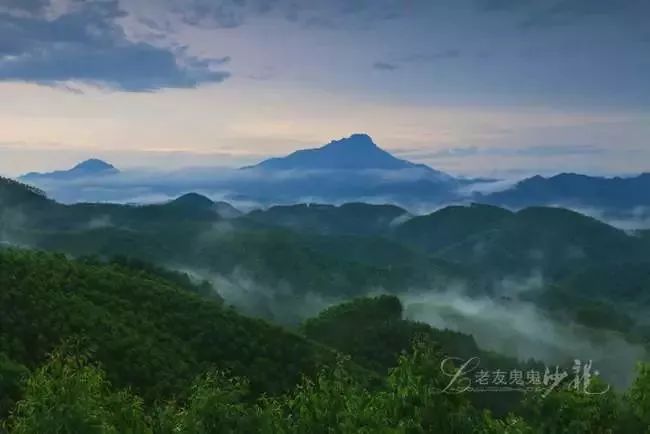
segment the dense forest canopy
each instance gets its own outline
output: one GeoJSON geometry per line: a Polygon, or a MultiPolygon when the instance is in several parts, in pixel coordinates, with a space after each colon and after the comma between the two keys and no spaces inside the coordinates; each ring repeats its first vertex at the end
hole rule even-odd
{"type": "MultiPolygon", "coordinates": [[[[206,432],[290,432],[623,433],[650,432],[650,370],[645,363],[649,338],[647,255],[650,245],[644,233],[627,233],[584,215],[558,208],[530,208],[515,212],[487,205],[449,207],[424,216],[414,216],[397,207],[357,203],[341,206],[283,206],[242,214],[199,195],[185,195],[178,200],[156,205],[58,204],[30,186],[2,179],[0,185],[0,408],[5,431],[20,433],[61,432],[206,432]],[[479,358],[484,370],[543,371],[548,362],[495,352],[465,330],[463,325],[486,314],[478,308],[488,300],[508,319],[520,309],[589,338],[592,347],[631,349],[639,368],[607,358],[594,360],[594,366],[605,373],[596,386],[615,379],[608,393],[588,396],[565,382],[548,396],[536,390],[453,394],[439,393],[449,381],[440,364],[450,356],[461,371],[463,360],[479,358]]],[[[574,356],[569,350],[553,361],[570,372],[574,356]]],[[[517,338],[508,337],[498,348],[518,347],[517,338]]]]}

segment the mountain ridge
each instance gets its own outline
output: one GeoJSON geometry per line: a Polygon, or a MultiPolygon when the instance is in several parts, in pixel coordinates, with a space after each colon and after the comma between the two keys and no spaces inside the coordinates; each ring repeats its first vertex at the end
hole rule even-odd
{"type": "Polygon", "coordinates": [[[241,169],[284,170],[395,170],[420,169],[445,181],[452,181],[453,177],[423,164],[419,164],[398,158],[378,146],[368,134],[362,133],[355,133],[348,137],[336,140],[317,148],[304,149],[298,150],[284,157],[270,158],[252,166],[247,166],[241,169]]]}
{"type": "Polygon", "coordinates": [[[521,180],[509,189],[481,196],[481,200],[497,205],[515,207],[537,205],[586,206],[609,208],[631,208],[639,206],[650,206],[650,173],[645,172],[635,176],[625,177],[603,177],[572,173],[563,173],[549,177],[545,177],[538,175],[521,180]]]}
{"type": "Polygon", "coordinates": [[[631,229],[646,227],[646,221],[650,221],[650,172],[628,177],[606,177],[564,172],[548,178],[538,175],[523,179],[506,188],[489,185],[485,188],[477,185],[490,181],[482,178],[468,179],[452,176],[425,165],[398,158],[377,145],[368,134],[356,133],[315,148],[298,150],[282,157],[269,158],[254,165],[240,168],[235,176],[204,175],[201,179],[193,173],[188,173],[189,185],[184,179],[176,182],[174,177],[162,177],[158,174],[140,178],[134,184],[109,181],[121,172],[109,163],[93,158],[80,163],[70,169],[44,173],[29,173],[17,179],[42,189],[51,197],[65,203],[74,203],[94,200],[132,203],[131,197],[140,197],[142,189],[154,196],[176,197],[189,191],[197,191],[239,202],[268,206],[305,202],[317,202],[333,204],[359,201],[388,203],[410,209],[433,208],[453,204],[476,202],[517,209],[532,206],[561,206],[583,211],[631,229]],[[90,179],[93,185],[79,182],[65,182],[90,179]],[[137,192],[131,194],[128,187],[133,187],[137,192]]]}
{"type": "Polygon", "coordinates": [[[115,166],[97,158],[90,158],[79,163],[67,170],[58,170],[50,172],[31,172],[21,176],[18,179],[22,181],[33,181],[42,179],[61,180],[69,180],[91,176],[99,176],[114,175],[120,173],[120,172],[115,166]]]}

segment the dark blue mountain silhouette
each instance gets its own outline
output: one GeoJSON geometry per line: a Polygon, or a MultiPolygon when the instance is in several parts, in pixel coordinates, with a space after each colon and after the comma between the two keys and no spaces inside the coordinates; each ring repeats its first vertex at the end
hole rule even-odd
{"type": "Polygon", "coordinates": [[[110,164],[98,159],[89,159],[82,162],[70,169],[44,173],[32,172],[22,176],[19,179],[23,181],[37,181],[42,179],[57,180],[71,180],[77,178],[81,178],[95,176],[113,175],[119,173],[119,170],[110,164]]]}
{"type": "Polygon", "coordinates": [[[534,176],[521,181],[510,189],[485,196],[480,200],[494,204],[513,207],[522,207],[532,205],[554,205],[572,207],[588,207],[618,209],[631,209],[637,207],[650,207],[650,173],[646,173],[633,177],[614,177],[610,178],[590,176],[572,173],[564,173],[551,177],[534,176]]]}
{"type": "Polygon", "coordinates": [[[333,141],[322,147],[314,149],[299,150],[285,157],[269,159],[251,167],[266,170],[348,170],[352,171],[369,170],[391,170],[420,169],[425,171],[430,175],[438,178],[442,181],[453,181],[452,177],[442,172],[437,171],[425,165],[412,163],[395,157],[388,152],[378,147],[367,134],[354,134],[349,137],[333,141]]]}

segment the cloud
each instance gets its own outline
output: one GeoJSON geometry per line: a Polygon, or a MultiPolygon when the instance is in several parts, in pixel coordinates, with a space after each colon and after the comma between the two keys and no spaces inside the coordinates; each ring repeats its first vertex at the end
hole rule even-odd
{"type": "Polygon", "coordinates": [[[582,214],[587,215],[617,228],[628,232],[629,234],[637,236],[640,235],[635,231],[644,230],[650,230],[650,207],[644,206],[639,206],[631,209],[623,210],[602,209],[591,207],[585,207],[578,204],[564,203],[550,205],[557,206],[566,207],[582,214]]]}
{"type": "Polygon", "coordinates": [[[521,179],[517,178],[511,178],[513,179],[508,179],[484,182],[474,182],[462,187],[458,191],[458,193],[464,196],[472,196],[476,193],[486,195],[507,190],[513,187],[521,179]]]}
{"type": "Polygon", "coordinates": [[[504,11],[518,9],[526,6],[533,2],[531,0],[475,0],[475,4],[480,10],[487,11],[504,11]]]}
{"type": "Polygon", "coordinates": [[[475,4],[478,9],[485,12],[517,12],[523,14],[523,20],[520,24],[525,28],[548,27],[571,24],[586,18],[597,16],[614,16],[622,14],[636,15],[650,12],[649,3],[644,0],[474,0],[475,4]]]}
{"type": "MultiPolygon", "coordinates": [[[[54,18],[35,16],[19,16],[6,12],[0,14],[0,81],[23,81],[49,85],[59,85],[68,82],[83,82],[126,91],[151,91],[163,88],[192,88],[204,83],[219,82],[228,78],[229,73],[216,69],[228,61],[228,57],[220,59],[204,59],[191,56],[181,47],[164,48],[129,40],[117,20],[126,16],[116,1],[97,0],[83,3],[75,3],[75,7],[54,18]]],[[[32,10],[43,5],[39,2],[30,2],[32,10]]]]}
{"type": "Polygon", "coordinates": [[[401,155],[406,155],[410,158],[421,159],[455,158],[473,156],[477,155],[481,150],[475,146],[467,146],[465,147],[457,147],[431,151],[425,150],[419,150],[415,149],[404,152],[396,152],[401,155]]]}
{"type": "MultiPolygon", "coordinates": [[[[178,3],[173,11],[180,15],[184,22],[191,25],[218,28],[233,28],[241,26],[244,22],[247,15],[247,2],[240,0],[209,1],[201,0],[194,0],[196,1],[178,3]]],[[[258,0],[251,3],[262,5],[270,2],[258,0]]],[[[264,8],[257,8],[261,11],[267,10],[264,8]]]]}
{"type": "Polygon", "coordinates": [[[306,27],[337,28],[346,20],[351,20],[357,23],[395,19],[401,17],[409,11],[409,6],[402,0],[376,0],[372,2],[365,0],[314,0],[307,2],[298,2],[290,0],[224,0],[220,1],[206,0],[188,0],[172,3],[172,9],[186,24],[210,28],[233,28],[241,26],[258,17],[273,16],[282,18],[289,22],[302,25],[306,27]]]}
{"type": "Polygon", "coordinates": [[[400,154],[407,155],[411,158],[426,159],[449,159],[482,156],[526,157],[536,157],[540,158],[547,157],[572,156],[593,155],[601,155],[607,152],[605,148],[589,145],[540,145],[521,148],[487,147],[482,148],[476,146],[456,147],[432,151],[420,150],[409,150],[400,154]]]}
{"type": "Polygon", "coordinates": [[[638,6],[643,6],[645,0],[619,0],[615,1],[607,0],[562,0],[548,10],[550,13],[558,16],[562,15],[567,16],[582,16],[602,14],[616,13],[634,8],[638,6]]]}
{"type": "Polygon", "coordinates": [[[579,19],[597,15],[609,15],[632,11],[644,8],[643,0],[619,0],[615,1],[607,0],[561,0],[534,14],[531,14],[525,22],[524,20],[524,26],[531,27],[541,27],[567,24],[579,19]]]}
{"type": "Polygon", "coordinates": [[[619,387],[627,387],[633,379],[634,367],[638,360],[646,359],[648,355],[643,346],[628,342],[620,333],[592,329],[579,325],[568,319],[554,316],[518,296],[523,292],[543,291],[540,280],[534,277],[532,279],[514,280],[497,284],[497,297],[480,296],[472,298],[461,285],[438,292],[434,291],[415,292],[401,295],[407,318],[427,323],[439,329],[449,329],[473,335],[479,347],[523,360],[536,359],[551,364],[562,363],[574,359],[591,360],[607,381],[619,387]]]}
{"type": "Polygon", "coordinates": [[[29,14],[29,15],[42,13],[49,5],[49,0],[3,0],[0,4],[0,11],[16,14],[22,15],[29,14]]]}
{"type": "Polygon", "coordinates": [[[290,170],[274,172],[253,169],[246,170],[218,167],[193,167],[170,172],[141,169],[122,170],[119,174],[107,176],[93,176],[64,179],[48,178],[30,179],[29,183],[46,191],[49,197],[63,203],[86,202],[109,202],[128,203],[157,202],[175,198],[185,193],[196,192],[214,199],[236,203],[238,207],[246,208],[248,204],[240,205],[240,202],[254,202],[258,204],[273,204],[303,202],[339,203],[359,200],[366,201],[379,198],[384,202],[390,202],[389,193],[382,195],[381,188],[399,187],[412,182],[425,181],[431,178],[432,174],[421,168],[398,170],[366,170],[353,173],[334,170],[290,170]]]}
{"type": "Polygon", "coordinates": [[[460,58],[461,51],[457,49],[448,49],[444,50],[426,54],[415,54],[404,57],[400,59],[402,62],[413,63],[420,63],[433,62],[441,60],[460,58]]]}
{"type": "MultiPolygon", "coordinates": [[[[324,309],[345,301],[342,297],[311,292],[296,291],[285,281],[273,283],[255,278],[254,274],[237,265],[232,271],[225,273],[217,273],[206,270],[189,269],[183,265],[169,267],[185,273],[198,281],[208,281],[215,288],[226,303],[246,315],[265,319],[286,326],[293,327],[297,326],[307,319],[315,316],[324,309]]],[[[214,227],[211,232],[203,233],[198,242],[203,243],[209,243],[229,236],[227,232],[234,232],[235,228],[226,228],[214,227]]]]}
{"type": "Polygon", "coordinates": [[[396,65],[391,63],[379,61],[373,64],[373,69],[374,69],[382,71],[393,71],[398,69],[399,67],[396,65]]]}
{"type": "Polygon", "coordinates": [[[428,53],[418,53],[394,58],[394,61],[378,61],[373,64],[374,69],[382,71],[393,71],[399,69],[400,65],[409,64],[419,64],[430,63],[458,58],[461,54],[460,50],[454,49],[447,49],[445,50],[428,53]]]}
{"type": "MultiPolygon", "coordinates": [[[[303,24],[310,23],[327,23],[326,27],[335,27],[343,21],[351,18],[359,22],[392,20],[431,10],[432,2],[425,0],[315,0],[300,2],[289,0],[166,0],[175,12],[188,24],[216,28],[232,28],[242,26],[254,18],[262,16],[270,16],[281,17],[290,22],[303,24]]],[[[523,23],[554,24],[592,15],[617,13],[623,11],[643,8],[645,0],[467,0],[479,11],[488,13],[511,12],[521,13],[524,18],[523,23]]],[[[444,9],[452,9],[455,1],[437,2],[436,7],[444,9]]]]}
{"type": "Polygon", "coordinates": [[[544,145],[540,146],[535,146],[519,149],[515,153],[516,155],[542,157],[549,156],[549,157],[556,156],[594,155],[600,155],[608,151],[607,149],[590,145],[544,145]]]}

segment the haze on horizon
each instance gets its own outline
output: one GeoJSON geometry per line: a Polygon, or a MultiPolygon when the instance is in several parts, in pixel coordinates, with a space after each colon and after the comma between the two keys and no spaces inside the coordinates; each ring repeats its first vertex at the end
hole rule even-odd
{"type": "Polygon", "coordinates": [[[302,148],[315,147],[359,131],[370,134],[378,144],[400,157],[458,175],[509,176],[567,171],[600,174],[620,174],[647,171],[650,154],[650,28],[650,3],[642,0],[450,0],[433,2],[422,0],[317,0],[299,3],[287,0],[0,0],[0,115],[0,174],[14,176],[27,172],[67,168],[84,159],[97,156],[122,168],[151,166],[167,169],[188,166],[240,166],[302,148]]]}

